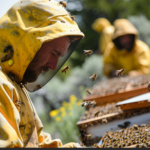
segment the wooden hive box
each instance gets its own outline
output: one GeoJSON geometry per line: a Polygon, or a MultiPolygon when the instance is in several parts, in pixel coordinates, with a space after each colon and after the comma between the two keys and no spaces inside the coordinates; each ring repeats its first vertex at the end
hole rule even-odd
{"type": "Polygon", "coordinates": [[[128,76],[116,78],[109,79],[105,81],[102,81],[95,85],[90,90],[92,94],[84,97],[83,98],[84,101],[89,101],[94,100],[96,101],[98,106],[107,104],[108,103],[123,101],[124,100],[149,92],[148,88],[147,87],[150,80],[150,76],[144,75],[139,75],[141,76],[132,77],[128,76]]]}
{"type": "Polygon", "coordinates": [[[134,124],[138,124],[139,125],[145,123],[143,124],[147,124],[150,123],[150,106],[142,107],[134,109],[124,110],[126,111],[121,110],[120,106],[117,106],[117,108],[115,103],[111,103],[113,104],[107,104],[104,106],[99,106],[94,108],[90,108],[90,109],[86,111],[77,123],[78,128],[81,136],[81,140],[84,145],[87,146],[92,146],[96,143],[98,143],[104,135],[105,135],[107,131],[115,132],[116,130],[120,130],[123,128],[125,128],[133,126],[134,124]],[[101,110],[99,111],[103,113],[100,113],[98,117],[94,117],[94,112],[98,111],[96,110],[101,110]],[[89,134],[91,134],[94,136],[88,140],[84,137],[89,134]],[[104,124],[103,119],[107,119],[107,123],[105,123],[104,124]]]}

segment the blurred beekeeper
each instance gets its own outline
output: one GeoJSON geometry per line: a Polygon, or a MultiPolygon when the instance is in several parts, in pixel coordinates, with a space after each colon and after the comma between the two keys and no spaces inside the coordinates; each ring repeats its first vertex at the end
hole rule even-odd
{"type": "Polygon", "coordinates": [[[108,43],[112,40],[112,36],[114,32],[114,28],[109,21],[105,18],[99,18],[97,19],[96,19],[92,25],[92,29],[99,33],[100,33],[99,43],[99,47],[100,53],[104,54],[102,53],[104,53],[108,43]]]}
{"type": "Polygon", "coordinates": [[[0,86],[0,147],[78,147],[79,144],[75,143],[70,143],[63,145],[60,139],[52,140],[50,134],[42,132],[43,126],[36,112],[29,96],[27,90],[33,92],[43,87],[57,72],[62,66],[74,50],[84,35],[79,29],[77,24],[70,16],[63,6],[54,0],[20,0],[13,6],[6,13],[0,20],[0,53],[1,57],[0,86]]]}
{"type": "Polygon", "coordinates": [[[133,76],[135,75],[148,74],[149,70],[149,64],[150,59],[149,48],[145,43],[138,39],[138,32],[136,29],[128,20],[124,19],[117,19],[114,23],[115,31],[112,37],[112,42],[109,43],[104,54],[104,66],[103,70],[105,75],[109,77],[113,77],[117,76],[116,70],[123,69],[124,67],[125,71],[124,74],[127,74],[133,76]]]}

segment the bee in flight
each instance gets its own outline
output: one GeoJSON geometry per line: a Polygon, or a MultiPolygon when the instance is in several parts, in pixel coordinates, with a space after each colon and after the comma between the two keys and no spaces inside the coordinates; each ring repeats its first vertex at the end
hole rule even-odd
{"type": "Polygon", "coordinates": [[[120,76],[122,76],[124,71],[125,71],[124,67],[123,69],[117,70],[118,71],[117,75],[120,76]]]}
{"type": "Polygon", "coordinates": [[[41,85],[37,85],[36,88],[37,86],[37,90],[41,88],[41,85]]]}
{"type": "Polygon", "coordinates": [[[70,16],[73,21],[75,21],[75,16],[70,16]]]}
{"type": "Polygon", "coordinates": [[[66,75],[66,71],[70,68],[69,66],[65,66],[62,70],[62,74],[64,71],[66,75]]]}
{"type": "Polygon", "coordinates": [[[87,56],[92,54],[93,52],[93,50],[84,50],[84,55],[87,56]]]}
{"type": "Polygon", "coordinates": [[[100,112],[101,111],[96,111],[98,112],[95,112],[94,116],[97,117],[98,117],[98,116],[100,112]]]}
{"type": "Polygon", "coordinates": [[[88,89],[86,89],[86,91],[88,94],[92,94],[90,90],[88,89]]]}
{"type": "Polygon", "coordinates": [[[67,6],[67,2],[61,1],[60,0],[59,4],[66,8],[67,6]]]}
{"type": "Polygon", "coordinates": [[[94,74],[90,77],[88,78],[91,79],[91,77],[93,81],[99,76],[96,74],[94,74]]]}

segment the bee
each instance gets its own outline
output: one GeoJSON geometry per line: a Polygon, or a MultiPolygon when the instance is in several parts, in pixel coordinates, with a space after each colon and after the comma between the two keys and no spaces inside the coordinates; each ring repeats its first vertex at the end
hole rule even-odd
{"type": "Polygon", "coordinates": [[[120,76],[122,76],[124,71],[125,71],[124,67],[123,69],[117,70],[118,71],[117,75],[120,76]]]}
{"type": "Polygon", "coordinates": [[[96,111],[98,112],[95,112],[94,116],[97,117],[98,117],[98,116],[100,112],[101,111],[96,111]]]}
{"type": "Polygon", "coordinates": [[[94,100],[90,103],[92,106],[96,106],[96,104],[97,104],[95,100],[94,100]]]}
{"type": "Polygon", "coordinates": [[[136,125],[133,125],[134,129],[137,130],[138,129],[138,125],[134,124],[136,125]]]}
{"type": "Polygon", "coordinates": [[[85,106],[85,102],[82,102],[81,105],[83,108],[85,106]]]}
{"type": "Polygon", "coordinates": [[[118,148],[122,148],[122,144],[118,144],[118,148]]]}
{"type": "Polygon", "coordinates": [[[66,2],[62,1],[60,1],[59,4],[66,8],[67,6],[66,2]]]}
{"type": "Polygon", "coordinates": [[[37,86],[37,90],[41,89],[41,85],[37,85],[36,88],[37,86]]]}
{"type": "Polygon", "coordinates": [[[92,54],[93,52],[93,50],[84,50],[84,55],[87,56],[92,54]]]}
{"type": "Polygon", "coordinates": [[[93,137],[92,134],[89,134],[85,136],[85,139],[89,140],[89,139],[93,137]]]}
{"type": "Polygon", "coordinates": [[[130,141],[128,141],[127,146],[131,146],[132,144],[132,142],[130,141]]]}
{"type": "Polygon", "coordinates": [[[1,62],[4,62],[10,59],[10,57],[11,59],[14,53],[13,48],[12,46],[7,46],[4,50],[3,52],[5,53],[9,53],[5,55],[6,56],[1,57],[1,62]]]}
{"type": "Polygon", "coordinates": [[[94,74],[90,77],[88,78],[91,79],[91,77],[93,81],[99,76],[96,74],[94,74]]]}
{"type": "Polygon", "coordinates": [[[92,94],[90,90],[88,89],[86,89],[86,91],[88,94],[92,94]]]}
{"type": "Polygon", "coordinates": [[[82,104],[82,108],[84,106],[87,108],[90,104],[90,102],[82,102],[85,104],[82,104]]]}
{"type": "Polygon", "coordinates": [[[95,148],[98,148],[98,144],[96,142],[94,145],[95,148]]]}
{"type": "Polygon", "coordinates": [[[62,70],[62,74],[64,71],[66,75],[66,71],[70,68],[69,66],[65,66],[62,70]]]}
{"type": "Polygon", "coordinates": [[[75,21],[75,16],[70,16],[73,21],[75,21]]]}
{"type": "Polygon", "coordinates": [[[21,107],[22,102],[17,100],[14,102],[14,103],[17,108],[17,109],[21,107]]]}
{"type": "Polygon", "coordinates": [[[107,119],[102,119],[102,123],[107,123],[107,119]]]}
{"type": "Polygon", "coordinates": [[[150,81],[148,84],[148,88],[150,91],[150,81]]]}

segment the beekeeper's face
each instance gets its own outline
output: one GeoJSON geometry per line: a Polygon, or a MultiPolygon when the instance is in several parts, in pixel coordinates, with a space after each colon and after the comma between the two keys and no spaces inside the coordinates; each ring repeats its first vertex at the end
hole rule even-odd
{"type": "Polygon", "coordinates": [[[54,70],[56,69],[59,58],[59,57],[63,57],[63,56],[67,51],[67,50],[70,45],[70,39],[66,36],[64,37],[60,37],[62,38],[55,39],[49,42],[44,43],[36,54],[34,58],[29,65],[24,75],[23,79],[27,82],[32,82],[36,81],[38,77],[43,71],[46,72],[47,72],[49,69],[54,70]]]}

